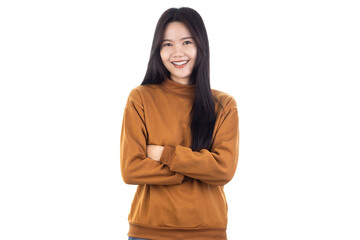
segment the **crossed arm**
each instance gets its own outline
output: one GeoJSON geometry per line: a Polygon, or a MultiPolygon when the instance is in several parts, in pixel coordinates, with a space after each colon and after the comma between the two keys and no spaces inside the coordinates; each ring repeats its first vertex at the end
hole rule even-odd
{"type": "Polygon", "coordinates": [[[213,141],[213,145],[212,150],[203,149],[193,152],[191,148],[179,145],[174,146],[146,145],[146,139],[148,138],[146,129],[144,112],[142,103],[138,94],[132,90],[125,108],[121,136],[121,152],[120,157],[122,177],[127,184],[143,184],[166,185],[181,184],[185,176],[199,180],[212,185],[224,185],[231,180],[237,168],[239,139],[238,116],[235,100],[232,97],[225,110],[221,115],[213,141]]]}

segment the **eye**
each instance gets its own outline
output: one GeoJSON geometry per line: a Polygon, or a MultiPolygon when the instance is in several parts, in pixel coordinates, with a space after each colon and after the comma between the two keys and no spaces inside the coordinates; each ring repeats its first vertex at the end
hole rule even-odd
{"type": "Polygon", "coordinates": [[[184,44],[191,44],[193,42],[189,41],[185,41],[184,44]]]}
{"type": "Polygon", "coordinates": [[[163,46],[171,46],[171,43],[164,43],[163,46]]]}

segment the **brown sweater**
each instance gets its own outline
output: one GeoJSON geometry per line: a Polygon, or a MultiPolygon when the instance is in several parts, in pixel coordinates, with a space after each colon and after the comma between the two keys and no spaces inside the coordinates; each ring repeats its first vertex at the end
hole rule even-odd
{"type": "Polygon", "coordinates": [[[123,116],[120,144],[120,160],[122,177],[125,183],[138,185],[128,218],[130,228],[127,236],[156,240],[227,240],[226,234],[228,207],[224,191],[224,185],[230,181],[234,176],[238,160],[239,138],[239,124],[237,107],[235,99],[230,95],[220,91],[212,89],[212,94],[223,104],[224,110],[215,102],[217,116],[213,136],[213,144],[211,150],[203,149],[196,151],[191,150],[190,112],[195,94],[195,85],[184,85],[167,79],[160,84],[140,85],[132,90],[128,97],[123,116]],[[146,144],[165,146],[159,162],[154,160],[146,155],[146,144]]]}

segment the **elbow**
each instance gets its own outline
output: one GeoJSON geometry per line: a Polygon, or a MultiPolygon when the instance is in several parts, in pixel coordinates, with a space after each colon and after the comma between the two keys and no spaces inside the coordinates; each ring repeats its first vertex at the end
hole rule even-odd
{"type": "Polygon", "coordinates": [[[233,178],[235,174],[237,167],[237,161],[238,161],[237,157],[229,156],[227,161],[223,160],[218,160],[218,167],[215,172],[213,172],[211,181],[208,182],[209,184],[222,186],[225,185],[230,182],[233,178]]]}
{"type": "Polygon", "coordinates": [[[218,185],[225,185],[231,181],[233,177],[233,174],[226,174],[228,175],[224,175],[224,177],[220,180],[218,185]]]}
{"type": "Polygon", "coordinates": [[[126,161],[122,161],[120,166],[120,170],[122,178],[124,182],[124,183],[129,184],[133,184],[131,185],[137,184],[136,182],[137,180],[136,171],[134,171],[134,166],[133,168],[132,164],[129,164],[130,161],[126,159],[126,161]],[[124,163],[127,162],[127,164],[124,163]]]}
{"type": "Polygon", "coordinates": [[[132,175],[125,171],[122,171],[122,175],[121,173],[123,181],[127,184],[132,184],[132,185],[136,184],[134,179],[132,175]]]}
{"type": "Polygon", "coordinates": [[[230,182],[233,179],[234,175],[235,172],[233,171],[227,171],[220,175],[215,179],[215,181],[208,182],[209,184],[214,185],[223,186],[230,182]]]}
{"type": "Polygon", "coordinates": [[[122,178],[124,182],[124,183],[128,184],[132,184],[130,183],[132,182],[130,177],[123,174],[122,173],[122,178]]]}
{"type": "Polygon", "coordinates": [[[230,182],[233,178],[235,174],[237,167],[237,157],[234,162],[234,164],[232,164],[225,169],[224,170],[221,175],[221,181],[220,179],[221,185],[225,185],[230,182]]]}
{"type": "Polygon", "coordinates": [[[229,168],[231,169],[227,169],[227,171],[224,171],[220,176],[218,182],[220,184],[216,184],[219,185],[223,186],[229,183],[233,178],[234,177],[236,168],[229,168]]]}

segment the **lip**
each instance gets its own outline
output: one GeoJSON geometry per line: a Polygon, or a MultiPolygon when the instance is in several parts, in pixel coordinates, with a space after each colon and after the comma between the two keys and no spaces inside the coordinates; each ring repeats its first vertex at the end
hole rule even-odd
{"type": "Polygon", "coordinates": [[[171,61],[171,63],[176,62],[189,61],[189,59],[187,59],[183,60],[171,61]]]}
{"type": "MultiPolygon", "coordinates": [[[[175,68],[184,68],[189,62],[189,60],[184,60],[182,61],[186,61],[188,62],[184,64],[179,66],[180,65],[173,64],[173,62],[171,62],[175,68]]],[[[176,62],[183,62],[181,61],[173,61],[176,62]]]]}

